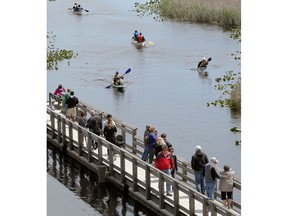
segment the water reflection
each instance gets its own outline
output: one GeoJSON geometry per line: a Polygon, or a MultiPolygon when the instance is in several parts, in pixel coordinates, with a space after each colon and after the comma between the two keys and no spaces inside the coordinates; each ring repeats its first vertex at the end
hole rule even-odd
{"type": "MultiPolygon", "coordinates": [[[[109,183],[101,183],[101,184],[97,182],[97,175],[68,156],[59,151],[54,147],[47,143],[47,168],[48,174],[54,177],[71,191],[72,191],[84,201],[94,208],[102,215],[139,215],[139,213],[142,215],[149,215],[153,216],[158,214],[156,214],[147,209],[139,203],[133,200],[129,195],[125,194],[115,187],[109,183]]],[[[48,213],[49,211],[52,209],[48,209],[48,213]]]]}

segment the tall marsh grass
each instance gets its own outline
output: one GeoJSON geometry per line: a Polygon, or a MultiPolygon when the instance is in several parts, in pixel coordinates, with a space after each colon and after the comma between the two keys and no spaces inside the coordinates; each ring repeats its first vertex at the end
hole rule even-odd
{"type": "Polygon", "coordinates": [[[162,0],[160,4],[160,12],[161,16],[170,18],[175,20],[182,21],[186,21],[200,23],[204,23],[215,24],[227,27],[241,27],[241,0],[162,0]]]}

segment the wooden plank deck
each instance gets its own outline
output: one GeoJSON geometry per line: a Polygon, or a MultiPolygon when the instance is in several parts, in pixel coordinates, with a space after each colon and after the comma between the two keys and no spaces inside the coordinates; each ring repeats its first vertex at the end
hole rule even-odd
{"type": "MultiPolygon", "coordinates": [[[[163,215],[191,215],[204,216],[209,215],[213,216],[220,215],[241,215],[240,213],[230,209],[223,208],[221,203],[216,200],[214,201],[209,201],[208,198],[199,193],[188,185],[178,180],[173,179],[142,160],[140,157],[124,149],[117,147],[106,141],[100,142],[98,149],[89,151],[89,131],[81,127],[76,123],[67,120],[60,110],[49,110],[50,114],[47,111],[47,128],[54,128],[54,132],[57,131],[61,135],[68,135],[67,139],[78,150],[79,156],[85,154],[89,156],[90,152],[93,158],[98,160],[101,164],[107,166],[108,172],[108,179],[114,178],[121,183],[129,185],[130,192],[141,197],[140,199],[145,201],[148,207],[150,205],[155,208],[160,207],[159,213],[163,215]],[[171,197],[165,196],[165,185],[164,181],[169,181],[175,187],[171,197]],[[79,126],[81,129],[81,133],[88,135],[83,141],[82,146],[78,146],[79,138],[79,126]],[[107,148],[110,148],[110,152],[116,152],[114,159],[110,154],[110,159],[107,154],[107,148]],[[209,202],[212,207],[212,211],[207,211],[207,203],[209,202]],[[52,112],[58,117],[51,117],[51,112],[52,112]],[[63,130],[63,125],[65,126],[65,130],[63,130]],[[79,152],[84,151],[80,154],[79,152]]],[[[96,136],[100,139],[106,139],[96,136]]],[[[94,139],[96,135],[92,135],[94,139]]],[[[68,149],[72,149],[70,145],[68,149]]],[[[47,105],[47,110],[50,108],[47,105]]],[[[60,141],[59,136],[57,141],[60,141]]],[[[58,138],[53,137],[54,140],[58,138]]]]}

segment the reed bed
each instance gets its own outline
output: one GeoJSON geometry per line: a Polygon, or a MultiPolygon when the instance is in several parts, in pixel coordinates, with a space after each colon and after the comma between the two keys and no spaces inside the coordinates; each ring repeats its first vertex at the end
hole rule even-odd
{"type": "Polygon", "coordinates": [[[161,0],[160,12],[161,16],[168,17],[175,20],[182,21],[186,21],[200,23],[204,23],[215,24],[228,27],[241,27],[241,0],[161,0]]]}

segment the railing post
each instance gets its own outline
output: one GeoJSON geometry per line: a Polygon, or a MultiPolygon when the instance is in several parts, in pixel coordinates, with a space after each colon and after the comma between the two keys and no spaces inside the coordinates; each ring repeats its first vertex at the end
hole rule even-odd
{"type": "Polygon", "coordinates": [[[61,127],[61,119],[60,115],[57,115],[57,125],[58,139],[58,143],[62,143],[61,127]]]}
{"type": "Polygon", "coordinates": [[[173,185],[174,201],[174,215],[179,215],[179,207],[180,209],[179,200],[179,184],[177,182],[173,181],[173,185]]]}
{"type": "Polygon", "coordinates": [[[159,208],[162,209],[164,208],[164,204],[165,202],[164,198],[165,194],[164,187],[164,177],[163,172],[159,172],[159,208]]]}
{"type": "Polygon", "coordinates": [[[202,204],[203,208],[203,216],[208,216],[209,215],[208,212],[209,202],[208,201],[208,197],[203,197],[203,206],[202,204]]]}
{"type": "MultiPolygon", "coordinates": [[[[181,164],[185,167],[182,169],[182,172],[183,176],[187,176],[187,170],[186,172],[187,168],[187,164],[183,163],[181,164]],[[184,170],[184,168],[185,168],[185,169],[184,170]]],[[[182,181],[185,182],[187,182],[187,180],[183,177],[182,176],[182,181]]]]}
{"type": "Polygon", "coordinates": [[[91,146],[92,148],[92,143],[91,132],[88,132],[87,138],[88,144],[87,143],[88,153],[88,161],[89,163],[92,162],[93,157],[92,156],[92,151],[91,146]]]}
{"type": "Polygon", "coordinates": [[[71,121],[68,122],[69,130],[69,149],[72,150],[74,149],[73,140],[73,129],[71,121]]]}
{"type": "Polygon", "coordinates": [[[150,172],[150,168],[147,164],[146,167],[145,171],[146,169],[145,175],[146,173],[145,177],[146,187],[146,200],[150,200],[151,198],[151,183],[150,172]]]}
{"type": "Polygon", "coordinates": [[[135,154],[137,153],[136,149],[137,149],[136,134],[137,136],[137,128],[133,130],[132,135],[132,153],[135,154]]]}
{"type": "Polygon", "coordinates": [[[65,120],[66,119],[62,118],[62,139],[63,147],[66,148],[67,147],[66,138],[66,129],[65,120]]]}
{"type": "Polygon", "coordinates": [[[51,123],[51,135],[52,139],[55,139],[56,138],[55,129],[55,114],[52,110],[50,117],[51,123]]]}
{"type": "Polygon", "coordinates": [[[193,191],[191,190],[189,190],[189,212],[191,213],[189,213],[191,216],[195,214],[195,195],[193,191]]]}
{"type": "Polygon", "coordinates": [[[138,191],[138,176],[137,178],[138,174],[138,171],[137,166],[138,168],[137,164],[137,160],[133,157],[132,162],[133,178],[132,176],[133,180],[133,189],[134,193],[136,191],[138,191]]]}
{"type": "Polygon", "coordinates": [[[81,156],[82,156],[82,152],[83,142],[83,134],[80,126],[79,125],[77,129],[78,135],[78,155],[81,156]]]}
{"type": "Polygon", "coordinates": [[[98,139],[98,157],[99,155],[98,160],[98,165],[102,165],[103,157],[103,145],[102,138],[98,139]]]}
{"type": "Polygon", "coordinates": [[[124,185],[125,181],[125,156],[123,151],[120,151],[120,163],[121,177],[121,181],[124,185]]]}

